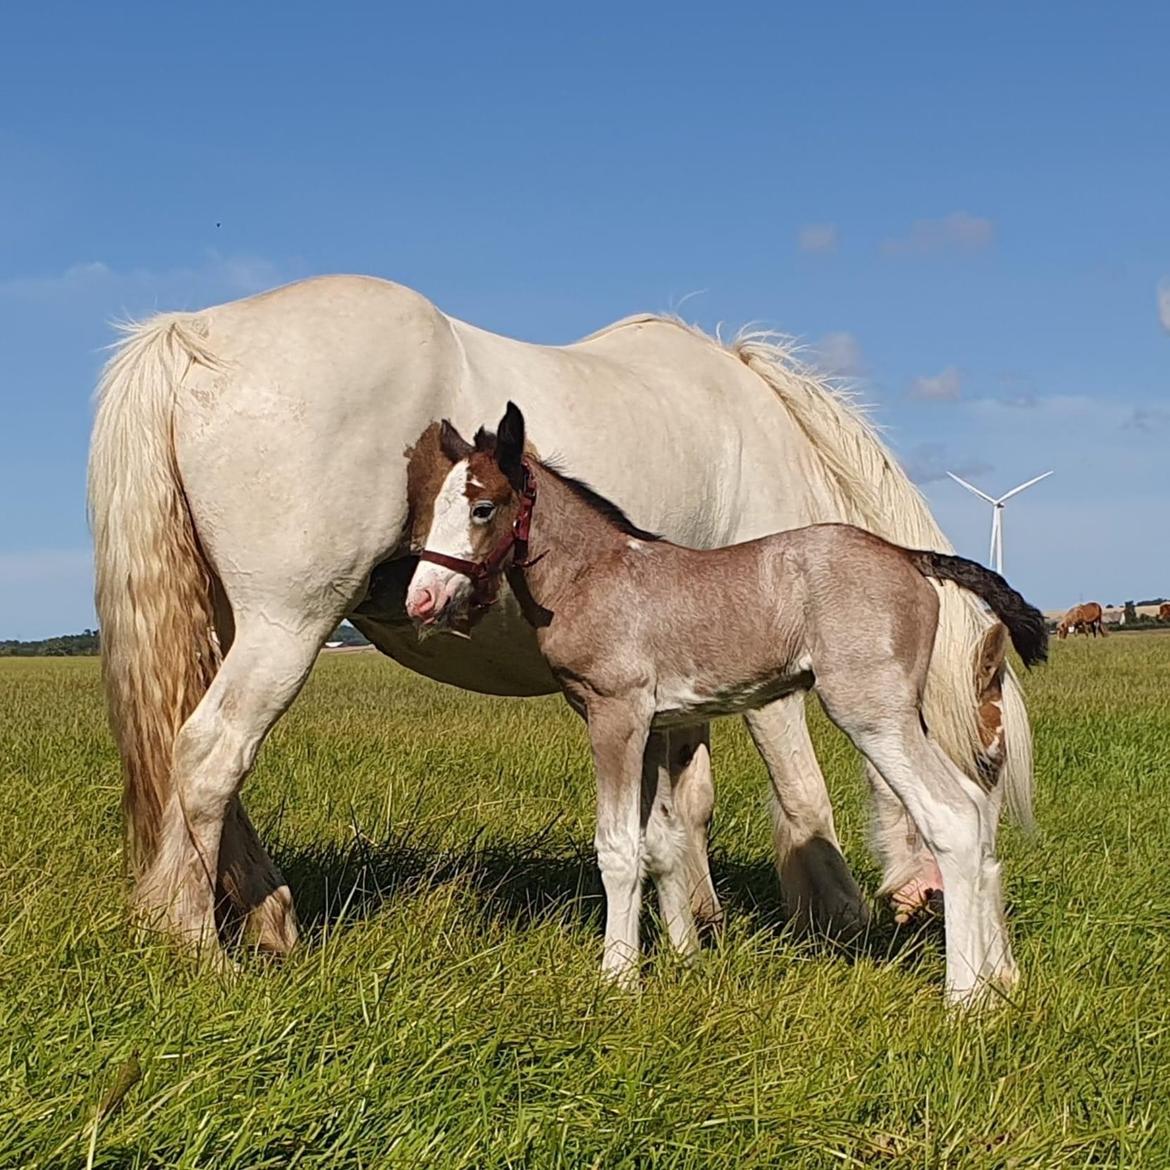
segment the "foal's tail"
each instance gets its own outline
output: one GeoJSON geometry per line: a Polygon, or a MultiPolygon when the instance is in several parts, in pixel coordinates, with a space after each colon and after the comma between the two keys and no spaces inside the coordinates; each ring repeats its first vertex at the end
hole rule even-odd
{"type": "Polygon", "coordinates": [[[1025,600],[1001,575],[967,558],[930,551],[911,551],[909,555],[916,569],[925,576],[953,582],[983,599],[1007,628],[1013,645],[1024,663],[1029,668],[1048,659],[1047,625],[1041,612],[1025,600]]]}
{"type": "Polygon", "coordinates": [[[102,374],[89,461],[89,507],[95,554],[96,604],[99,618],[103,676],[111,722],[125,770],[123,802],[129,869],[140,876],[155,856],[162,810],[170,793],[172,750],[176,734],[206,690],[219,665],[219,647],[215,638],[210,568],[199,545],[177,467],[172,432],[175,389],[191,365],[219,366],[207,346],[200,317],[171,313],[131,327],[102,374]]]}

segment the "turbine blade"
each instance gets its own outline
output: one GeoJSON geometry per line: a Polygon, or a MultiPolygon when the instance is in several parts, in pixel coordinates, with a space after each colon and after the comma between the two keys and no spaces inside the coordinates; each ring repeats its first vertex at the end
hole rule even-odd
{"type": "Polygon", "coordinates": [[[1053,474],[1053,471],[1049,471],[1016,487],[1001,497],[998,502],[1002,503],[1029,487],[1053,474]]]}
{"type": "Polygon", "coordinates": [[[998,502],[982,491],[955,474],[948,471],[947,475],[961,485],[990,504],[994,504],[998,502]]]}

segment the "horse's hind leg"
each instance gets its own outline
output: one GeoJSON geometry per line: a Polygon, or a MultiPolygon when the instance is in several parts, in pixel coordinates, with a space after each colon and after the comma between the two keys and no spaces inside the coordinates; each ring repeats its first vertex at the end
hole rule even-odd
{"type": "Polygon", "coordinates": [[[146,916],[198,948],[216,946],[215,900],[224,820],[265,736],[299,691],[333,622],[292,614],[284,622],[271,613],[252,620],[239,615],[236,637],[211,685],[179,733],[174,744],[172,793],[163,812],[157,856],[139,884],[137,899],[146,916]]]}
{"type": "Polygon", "coordinates": [[[779,700],[744,716],[748,729],[768,769],[771,782],[771,804],[776,861],[786,908],[798,921],[817,932],[840,938],[850,938],[865,928],[869,917],[868,909],[840,849],[826,786],[809,737],[805,716],[803,692],[779,700]]]}
{"type": "MultiPolygon", "coordinates": [[[[259,838],[238,794],[232,800],[225,817],[220,846],[217,900],[221,908],[243,918],[243,937],[262,950],[276,954],[287,954],[295,947],[298,937],[298,926],[290,890],[259,838]]],[[[216,635],[223,655],[229,652],[235,636],[234,614],[222,583],[216,575],[211,582],[216,635]]]]}
{"type": "Polygon", "coordinates": [[[231,802],[224,820],[219,857],[219,884],[221,892],[230,902],[235,912],[244,917],[243,938],[265,952],[282,955],[289,953],[298,941],[298,926],[292,896],[287,883],[263,846],[237,794],[231,802]]]}
{"type": "MultiPolygon", "coordinates": [[[[714,887],[709,864],[708,837],[714,802],[709,723],[692,727],[672,729],[668,734],[668,762],[670,789],[673,799],[673,812],[682,825],[686,840],[689,892],[691,909],[700,926],[717,930],[723,923],[723,912],[714,887]]],[[[658,733],[651,737],[652,742],[660,736],[667,737],[667,733],[658,733]]]]}

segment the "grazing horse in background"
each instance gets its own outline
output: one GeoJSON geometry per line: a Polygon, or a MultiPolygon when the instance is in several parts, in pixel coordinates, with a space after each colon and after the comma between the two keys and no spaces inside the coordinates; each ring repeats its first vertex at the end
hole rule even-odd
{"type": "MultiPolygon", "coordinates": [[[[257,945],[284,953],[298,937],[291,893],[254,831],[238,793],[264,738],[298,693],[324,640],[346,616],[381,650],[415,671],[464,688],[509,696],[553,693],[558,687],[516,599],[506,590],[469,639],[418,640],[404,605],[413,568],[406,450],[430,423],[446,417],[470,429],[512,395],[524,396],[533,443],[560,456],[643,525],[693,547],[720,546],[819,521],[847,521],[917,548],[951,549],[921,497],[863,417],[827,385],[797,367],[786,351],[755,335],[724,345],[668,317],[631,317],[570,346],[550,347],[512,341],[449,318],[416,292],[378,279],[319,277],[198,312],[163,314],[130,329],[103,374],[90,454],[89,489],[105,687],[125,774],[123,804],[136,905],[163,928],[195,945],[216,945],[216,906],[230,899],[257,945]]],[[[1005,660],[1001,629],[970,594],[941,583],[939,629],[926,683],[925,715],[932,734],[959,768],[987,789],[992,821],[1003,799],[1027,821],[1031,794],[1031,739],[1020,689],[1005,660]]],[[[799,693],[781,696],[744,716],[770,773],[775,848],[788,908],[825,931],[856,929],[868,912],[841,852],[799,693]]],[[[720,916],[705,849],[713,790],[707,726],[652,733],[670,774],[688,850],[696,913],[713,922],[720,916]]],[[[893,792],[871,767],[877,845],[884,864],[883,889],[910,910],[938,883],[936,863],[893,792]]]]}
{"type": "Polygon", "coordinates": [[[947,992],[952,1002],[969,1003],[992,985],[1010,988],[1017,979],[1005,925],[993,818],[986,791],[958,768],[930,737],[921,709],[940,608],[929,578],[953,581],[983,599],[1003,623],[1027,667],[1047,657],[1044,617],[996,574],[963,557],[901,548],[851,525],[818,524],[704,552],[681,547],[637,528],[611,503],[550,465],[526,456],[524,415],[510,402],[494,436],[480,428],[472,447],[447,422],[426,432],[414,452],[425,494],[410,504],[429,520],[420,526],[421,553],[407,593],[407,613],[426,630],[490,609],[504,575],[569,705],[586,718],[597,772],[597,853],[608,905],[603,971],[624,985],[637,979],[642,878],[653,876],[671,942],[686,957],[697,949],[684,827],[676,815],[668,771],[649,742],[651,733],[757,708],[785,694],[815,691],[827,713],[894,791],[939,862],[946,892],[947,992]]]}
{"type": "Polygon", "coordinates": [[[1158,620],[1163,621],[1170,621],[1170,603],[1162,603],[1159,607],[1158,615],[1158,620]]]}
{"type": "Polygon", "coordinates": [[[1070,632],[1096,636],[1104,636],[1102,607],[1096,601],[1078,605],[1066,612],[1057,627],[1058,637],[1063,640],[1070,632]]]}

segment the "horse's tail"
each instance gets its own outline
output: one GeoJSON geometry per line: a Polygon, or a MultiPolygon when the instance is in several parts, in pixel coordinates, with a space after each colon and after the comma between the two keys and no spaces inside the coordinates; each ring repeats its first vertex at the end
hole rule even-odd
{"type": "MultiPolygon", "coordinates": [[[[855,524],[902,546],[954,551],[929,511],[925,499],[885,447],[876,430],[849,397],[798,365],[790,351],[767,334],[745,333],[734,340],[729,348],[770,387],[806,438],[823,472],[820,488],[827,496],[824,513],[810,520],[839,520],[855,524]]],[[[948,585],[941,587],[939,626],[925,694],[925,714],[933,735],[952,758],[972,777],[978,779],[983,751],[979,722],[980,699],[976,689],[982,643],[991,619],[969,593],[948,585]]],[[[1031,824],[1032,784],[1032,743],[1027,713],[1018,681],[1007,665],[1002,683],[1003,761],[1000,776],[1010,813],[1022,824],[1031,824]]]]}
{"type": "Polygon", "coordinates": [[[999,574],[967,558],[930,551],[908,551],[911,561],[921,574],[940,580],[949,580],[982,598],[1006,626],[1017,653],[1028,668],[1046,660],[1048,655],[1048,637],[1046,623],[1042,613],[1028,602],[999,574]]]}
{"type": "Polygon", "coordinates": [[[95,553],[96,605],[99,618],[103,677],[111,722],[125,770],[123,802],[127,858],[131,872],[140,876],[155,856],[162,811],[170,792],[173,743],[178,731],[208,687],[219,665],[219,648],[214,631],[212,573],[199,544],[178,472],[172,433],[175,389],[191,365],[220,366],[205,342],[205,324],[197,315],[167,314],[125,329],[127,335],[102,373],[90,453],[88,492],[95,553]]]}

